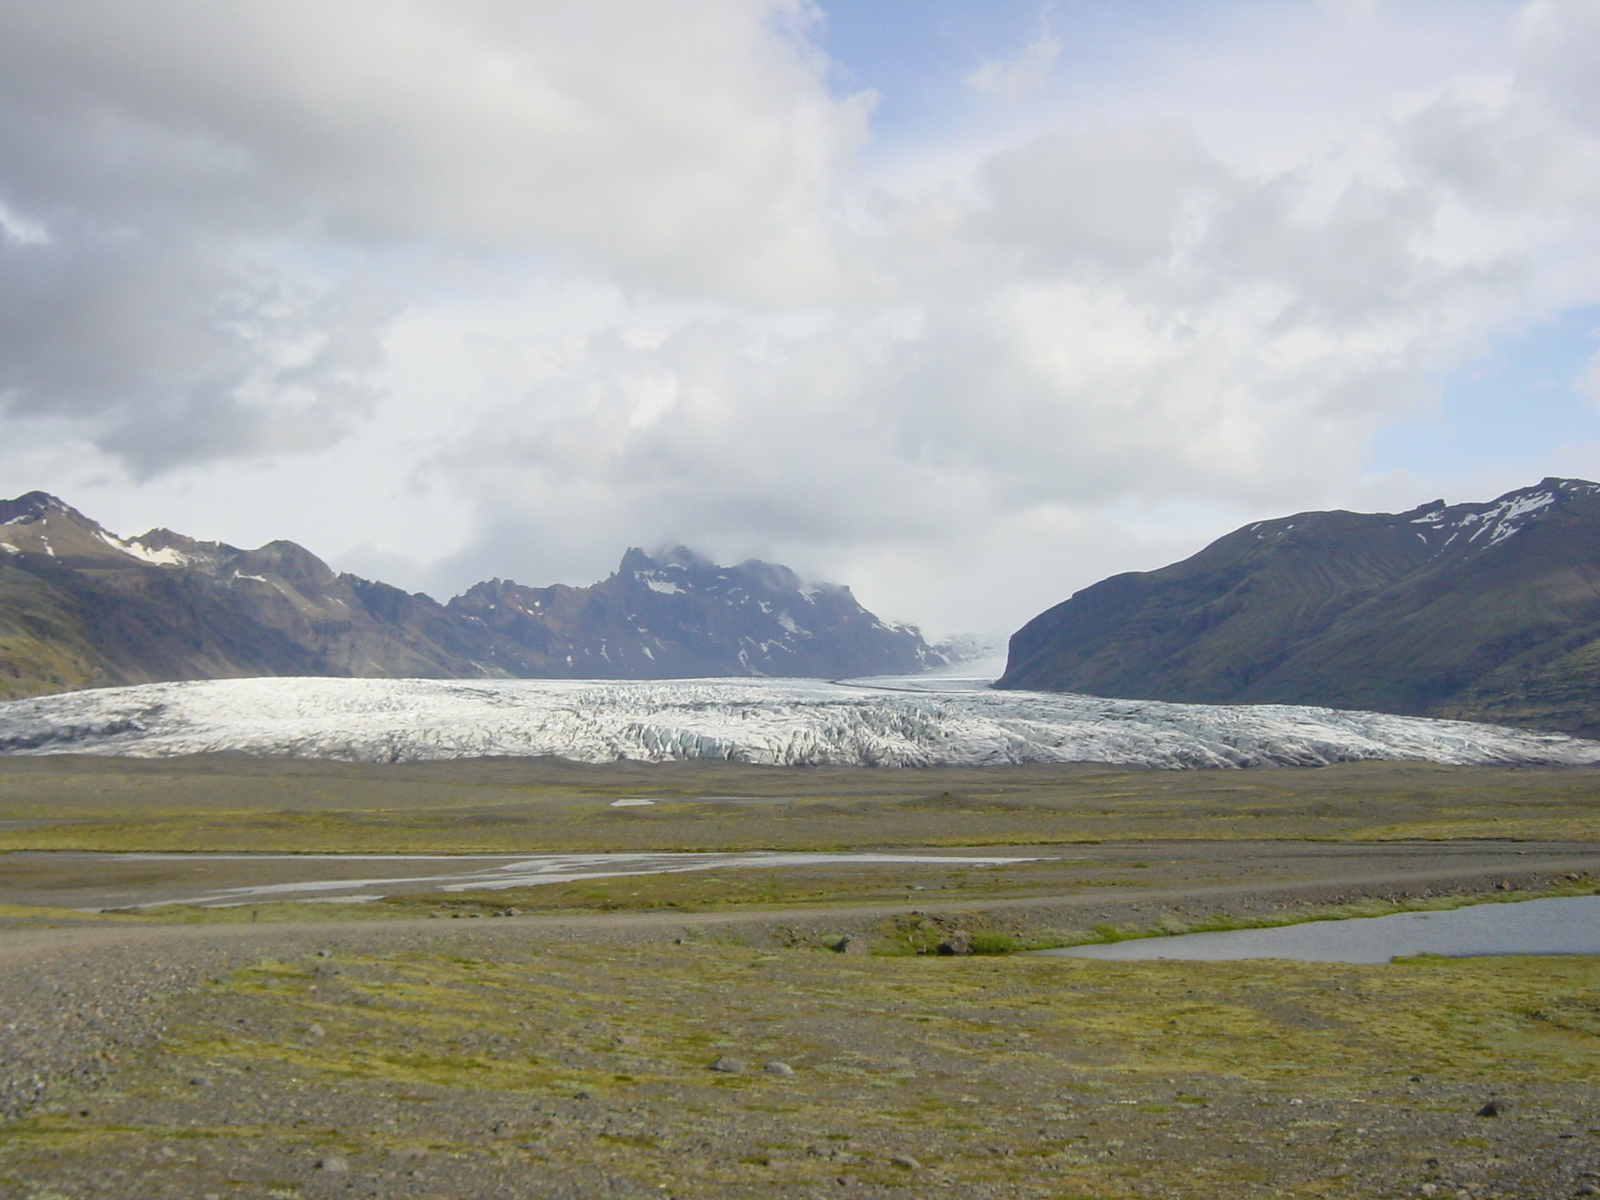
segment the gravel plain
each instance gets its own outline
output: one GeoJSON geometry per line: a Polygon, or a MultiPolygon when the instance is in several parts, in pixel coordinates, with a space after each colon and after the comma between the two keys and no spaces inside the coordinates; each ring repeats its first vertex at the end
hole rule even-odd
{"type": "Polygon", "coordinates": [[[581,1197],[941,1196],[1049,1200],[1413,1197],[1542,1200],[1600,1194],[1600,967],[1593,958],[1404,960],[1389,964],[1124,963],[936,952],[938,947],[999,951],[1084,938],[1595,889],[1600,882],[1600,773],[1371,763],[1314,770],[1175,773],[1033,768],[925,772],[754,768],[735,764],[587,767],[548,760],[378,767],[218,756],[164,761],[0,760],[0,1200],[581,1197]],[[97,913],[239,884],[349,877],[369,869],[303,852],[738,851],[757,849],[906,850],[1015,856],[1009,866],[833,865],[581,881],[485,893],[408,891],[371,903],[97,913]],[[131,853],[270,850],[289,857],[136,859],[131,853]]]}
{"type": "MultiPolygon", "coordinates": [[[[1336,847],[1286,847],[1302,879],[1263,885],[1215,880],[1230,847],[1190,848],[1199,885],[1183,886],[1181,866],[1138,895],[1031,896],[979,905],[896,905],[775,912],[658,912],[278,924],[14,923],[0,932],[0,1001],[6,1013],[0,1196],[31,1200],[85,1197],[502,1197],[855,1195],[1016,1197],[1447,1196],[1540,1198],[1591,1195],[1600,1187],[1600,971],[1591,960],[1475,960],[1368,967],[1304,964],[1110,964],[1000,957],[866,955],[894,929],[1039,931],[1148,924],[1173,913],[1256,917],[1340,901],[1534,890],[1600,878],[1600,846],[1537,846],[1384,848],[1354,864],[1336,847]]],[[[1242,869],[1260,868],[1261,845],[1232,847],[1242,869]]]]}

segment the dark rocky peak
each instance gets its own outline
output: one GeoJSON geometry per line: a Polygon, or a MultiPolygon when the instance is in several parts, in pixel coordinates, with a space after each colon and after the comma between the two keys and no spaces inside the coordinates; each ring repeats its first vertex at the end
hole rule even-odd
{"type": "Polygon", "coordinates": [[[752,559],[733,566],[722,566],[682,545],[651,555],[637,548],[630,548],[624,556],[616,577],[623,581],[641,584],[651,591],[666,595],[693,593],[722,599],[768,600],[849,591],[830,585],[808,588],[794,571],[783,565],[752,559]]]}
{"type": "Polygon", "coordinates": [[[11,556],[39,555],[63,565],[70,564],[81,566],[133,565],[123,543],[94,521],[58,498],[41,491],[33,491],[8,501],[0,501],[0,550],[11,556]]]}
{"type": "Polygon", "coordinates": [[[232,565],[240,575],[252,574],[268,578],[275,576],[298,588],[309,587],[323,590],[336,584],[338,577],[327,564],[308,550],[291,541],[275,540],[255,550],[241,553],[232,565]]]}
{"type": "Polygon", "coordinates": [[[215,571],[229,569],[246,551],[217,541],[203,541],[163,528],[157,528],[127,540],[123,544],[128,553],[154,565],[178,568],[190,568],[215,571]]]}
{"type": "Polygon", "coordinates": [[[99,529],[97,524],[55,496],[36,489],[11,500],[0,500],[0,525],[28,524],[57,515],[65,516],[84,525],[99,529]]]}
{"type": "Polygon", "coordinates": [[[848,591],[835,585],[824,585],[807,589],[798,575],[788,567],[751,558],[731,569],[727,572],[755,592],[768,596],[781,595],[785,596],[803,592],[848,591]]]}
{"type": "Polygon", "coordinates": [[[297,588],[325,589],[335,584],[338,577],[321,559],[296,543],[284,540],[274,541],[254,550],[247,550],[221,542],[200,540],[159,527],[121,543],[126,552],[152,565],[200,571],[226,581],[281,582],[297,588]]]}
{"type": "Polygon", "coordinates": [[[625,553],[619,568],[620,575],[675,569],[687,571],[719,569],[714,562],[683,545],[657,551],[653,556],[637,547],[631,547],[625,553]]]}

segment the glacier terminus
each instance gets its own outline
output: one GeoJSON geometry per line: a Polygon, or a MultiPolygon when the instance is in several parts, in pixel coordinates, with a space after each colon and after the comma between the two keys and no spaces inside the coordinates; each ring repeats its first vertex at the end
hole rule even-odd
{"type": "Polygon", "coordinates": [[[1600,741],[1482,724],[1293,705],[1207,705],[1101,698],[1077,694],[990,690],[982,680],[913,676],[845,681],[746,678],[662,681],[373,679],[281,677],[158,683],[72,692],[0,703],[0,754],[84,754],[153,757],[222,752],[363,762],[400,762],[495,756],[557,756],[583,762],[717,760],[773,765],[920,766],[1087,762],[1161,768],[1312,766],[1359,760],[1409,760],[1458,765],[1580,765],[1600,762],[1600,741]]]}

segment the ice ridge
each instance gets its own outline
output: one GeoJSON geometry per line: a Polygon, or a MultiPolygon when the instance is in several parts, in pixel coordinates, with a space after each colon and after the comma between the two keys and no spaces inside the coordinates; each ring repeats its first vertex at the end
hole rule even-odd
{"type": "Polygon", "coordinates": [[[1383,758],[1458,765],[1600,763],[1600,742],[1487,725],[1302,706],[1181,704],[1023,691],[998,692],[956,680],[819,681],[743,679],[628,681],[259,678],[152,684],[71,693],[0,703],[0,753],[27,755],[66,753],[157,757],[214,751],[379,763],[472,757],[554,755],[583,762],[717,760],[779,765],[919,766],[1086,762],[1178,768],[1322,765],[1383,758]]]}

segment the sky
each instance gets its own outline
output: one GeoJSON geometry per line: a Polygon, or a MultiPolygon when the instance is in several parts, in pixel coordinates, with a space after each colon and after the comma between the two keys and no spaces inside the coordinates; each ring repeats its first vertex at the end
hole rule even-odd
{"type": "Polygon", "coordinates": [[[1434,499],[1481,501],[1549,475],[1600,476],[1600,0],[341,0],[99,0],[92,11],[44,0],[0,0],[0,494],[48,490],[124,536],[158,526],[247,547],[287,537],[344,569],[445,598],[486,577],[585,584],[607,576],[628,546],[688,545],[725,563],[761,557],[852,588],[871,609],[928,631],[1004,633],[1106,574],[1163,566],[1246,521],[1324,507],[1397,512],[1434,499]]]}

